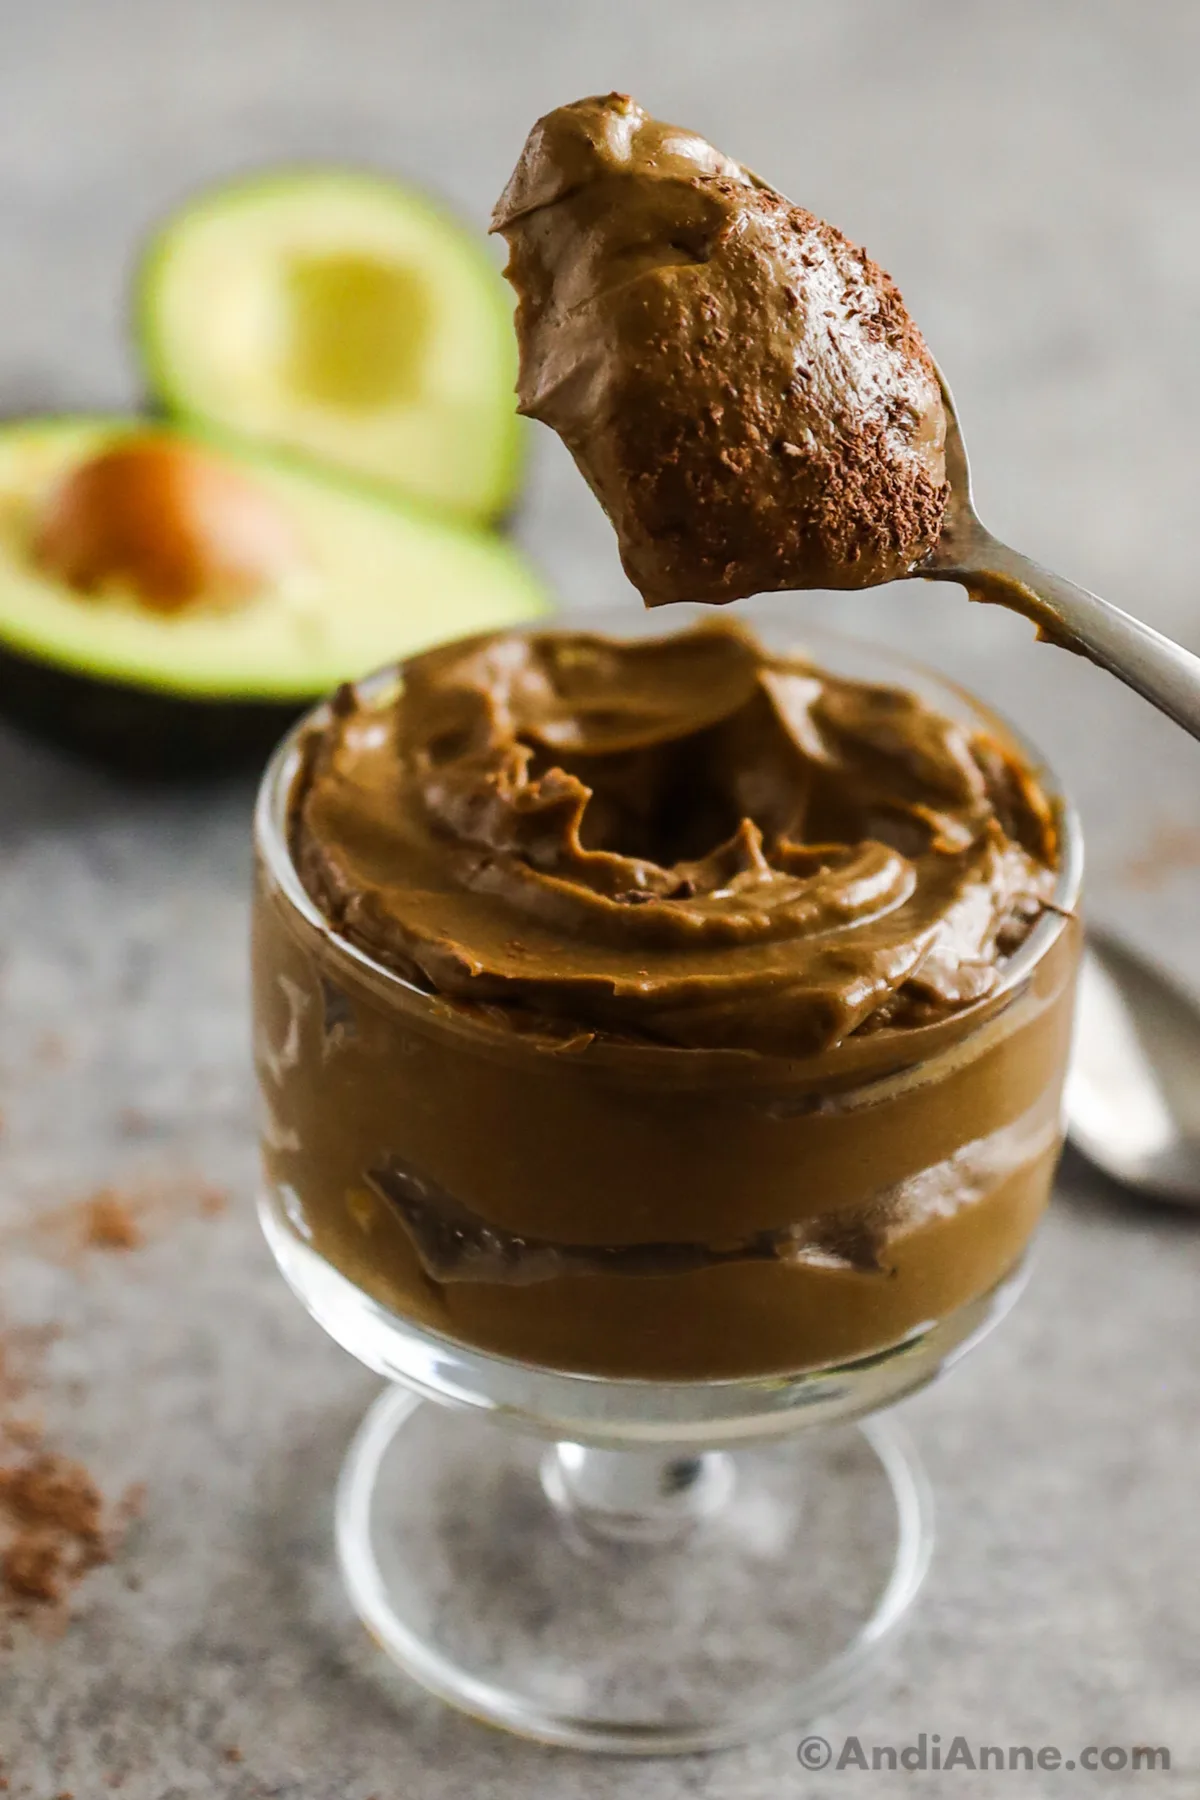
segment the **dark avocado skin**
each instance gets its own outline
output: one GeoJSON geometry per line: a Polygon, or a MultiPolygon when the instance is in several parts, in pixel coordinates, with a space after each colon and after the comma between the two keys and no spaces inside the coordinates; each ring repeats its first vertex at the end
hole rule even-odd
{"type": "Polygon", "coordinates": [[[302,697],[287,700],[243,699],[176,694],[108,680],[29,657],[6,647],[0,647],[0,715],[29,733],[121,775],[144,781],[173,780],[226,775],[261,764],[289,724],[312,702],[302,697]]]}

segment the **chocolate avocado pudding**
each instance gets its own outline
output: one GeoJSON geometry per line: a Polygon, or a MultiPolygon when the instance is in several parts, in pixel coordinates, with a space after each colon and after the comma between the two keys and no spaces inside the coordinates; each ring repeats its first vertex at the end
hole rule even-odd
{"type": "Polygon", "coordinates": [[[912,691],[845,678],[720,622],[662,639],[616,640],[578,631],[508,632],[435,649],[404,665],[393,688],[344,689],[304,735],[286,794],[292,889],[263,865],[256,921],[256,992],[268,1179],[300,1234],[349,1278],[395,1312],[469,1344],[550,1367],[611,1375],[694,1379],[804,1369],[878,1351],[985,1293],[1014,1265],[1046,1201],[1055,1162],[1078,927],[1053,911],[1060,851],[1054,806],[1001,728],[945,714],[912,691]],[[1014,982],[1011,962],[1043,918],[1043,950],[1014,982]]]}
{"type": "Polygon", "coordinates": [[[778,589],[866,587],[906,575],[937,543],[947,499],[944,460],[945,418],[937,375],[925,344],[889,277],[851,241],[691,132],[654,120],[628,96],[612,93],[559,108],[536,124],[492,219],[510,246],[507,273],[518,297],[519,409],[558,431],[616,528],[625,570],[649,604],[682,599],[719,602],[778,589]]]}
{"type": "MultiPolygon", "coordinates": [[[[392,1313],[473,1347],[561,1371],[682,1381],[803,1371],[883,1352],[987,1295],[1016,1265],[1047,1199],[1057,1156],[1079,929],[1057,805],[1004,727],[956,693],[873,651],[834,644],[830,667],[721,621],[650,640],[569,630],[510,631],[443,646],[335,697],[274,767],[260,821],[254,988],[271,1204],[322,1257],[392,1313]]],[[[727,600],[769,588],[867,585],[907,573],[935,543],[945,507],[944,414],[933,364],[892,283],[859,249],[707,144],[614,95],[559,109],[537,125],[497,210],[518,295],[521,407],[558,429],[616,526],[627,571],[648,600],[727,600]]]]}
{"type": "Polygon", "coordinates": [[[447,997],[519,1010],[531,1023],[686,1047],[735,1048],[797,1057],[829,1048],[857,1031],[925,1024],[984,996],[1054,887],[1055,828],[1050,807],[1030,773],[996,741],[972,736],[907,693],[840,680],[800,659],[769,654],[746,630],[716,624],[664,639],[623,643],[581,632],[507,633],[440,647],[405,665],[403,698],[385,718],[344,690],[324,731],[312,738],[293,804],[293,854],[308,891],[339,933],[409,979],[447,997]]]}

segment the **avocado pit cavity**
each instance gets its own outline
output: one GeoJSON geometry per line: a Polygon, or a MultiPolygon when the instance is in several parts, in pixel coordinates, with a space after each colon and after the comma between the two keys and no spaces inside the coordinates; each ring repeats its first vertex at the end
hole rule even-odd
{"type": "Polygon", "coordinates": [[[321,404],[368,411],[418,397],[423,384],[430,325],[428,296],[422,279],[404,266],[364,255],[340,254],[294,257],[287,271],[288,322],[288,376],[297,390],[321,404]]]}

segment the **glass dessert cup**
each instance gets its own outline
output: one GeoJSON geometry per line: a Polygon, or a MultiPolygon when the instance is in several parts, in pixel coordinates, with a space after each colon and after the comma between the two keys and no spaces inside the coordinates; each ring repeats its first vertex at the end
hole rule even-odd
{"type": "MultiPolygon", "coordinates": [[[[306,894],[288,851],[288,801],[300,762],[299,731],[282,744],[265,775],[256,820],[255,1041],[264,1103],[263,1229],[286,1280],[328,1334],[389,1382],[352,1444],[338,1488],[337,1547],[352,1602],[378,1644],[425,1687],[474,1716],[551,1744],[645,1755],[717,1748],[806,1723],[858,1686],[904,1625],[932,1553],[932,1502],[912,1446],[882,1410],[928,1383],[992,1327],[1015,1298],[1061,1145],[1059,1114],[1078,947],[1079,828],[1044,767],[1038,773],[1060,812],[1061,850],[1055,897],[984,999],[949,1022],[846,1044],[812,1062],[599,1041],[575,1051],[421,991],[335,933],[306,894]],[[849,1267],[838,1254],[789,1261],[771,1248],[795,1216],[874,1200],[902,1193],[914,1226],[889,1246],[889,1273],[849,1267]]],[[[944,712],[1020,745],[1013,732],[958,689],[890,652],[801,625],[792,600],[738,608],[770,646],[801,650],[841,675],[913,689],[944,712]]],[[[563,622],[625,636],[666,634],[712,614],[679,607],[666,622],[631,607],[563,622]]],[[[389,701],[397,680],[386,670],[359,689],[389,701]]]]}

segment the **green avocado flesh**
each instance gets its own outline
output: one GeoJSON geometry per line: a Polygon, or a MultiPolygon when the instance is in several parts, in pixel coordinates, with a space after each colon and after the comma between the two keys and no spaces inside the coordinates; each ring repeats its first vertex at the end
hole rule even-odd
{"type": "Polygon", "coordinates": [[[138,336],[151,388],[169,411],[182,419],[298,452],[474,520],[493,519],[511,503],[520,473],[520,426],[514,396],[517,360],[511,298],[483,243],[417,192],[383,178],[350,172],[310,170],[252,179],[215,191],[189,206],[163,226],[143,260],[137,284],[138,336]]]}
{"type": "Polygon", "coordinates": [[[85,595],[40,572],[31,554],[32,537],[47,496],[78,464],[138,432],[136,420],[67,420],[32,421],[0,428],[0,647],[76,673],[183,697],[302,702],[382,664],[437,642],[544,612],[543,592],[527,563],[506,541],[243,447],[189,440],[239,471],[295,529],[300,565],[231,610],[199,604],[165,615],[124,594],[85,595]]]}

